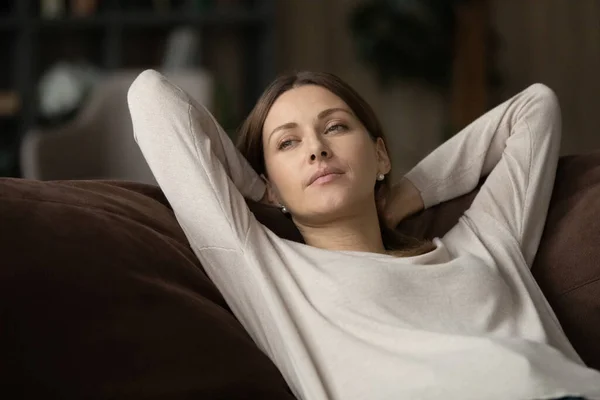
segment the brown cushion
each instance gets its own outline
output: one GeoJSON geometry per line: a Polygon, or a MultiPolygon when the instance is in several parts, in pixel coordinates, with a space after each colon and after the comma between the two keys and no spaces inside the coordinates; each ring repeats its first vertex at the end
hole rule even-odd
{"type": "Polygon", "coordinates": [[[546,226],[532,272],[556,313],[567,335],[582,358],[591,367],[600,370],[600,245],[600,165],[600,151],[591,154],[565,157],[560,161],[546,226]]]}
{"type": "Polygon", "coordinates": [[[201,268],[160,191],[155,187],[131,183],[79,181],[67,182],[41,182],[0,178],[0,387],[15,398],[117,399],[294,399],[276,367],[256,346],[229,310],[223,299],[201,268]]]}

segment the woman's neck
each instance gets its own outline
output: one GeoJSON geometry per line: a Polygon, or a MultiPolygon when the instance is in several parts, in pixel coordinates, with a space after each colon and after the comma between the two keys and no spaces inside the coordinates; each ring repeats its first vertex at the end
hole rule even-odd
{"type": "Polygon", "coordinates": [[[330,250],[353,251],[359,251],[379,253],[386,253],[382,240],[378,216],[374,205],[369,212],[362,212],[355,215],[336,218],[324,222],[319,224],[309,223],[304,223],[294,220],[307,245],[330,250]]]}

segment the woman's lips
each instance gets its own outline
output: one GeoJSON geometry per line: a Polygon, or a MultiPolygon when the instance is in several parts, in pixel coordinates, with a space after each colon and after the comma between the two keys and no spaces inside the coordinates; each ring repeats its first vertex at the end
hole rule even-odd
{"type": "Polygon", "coordinates": [[[343,174],[337,173],[332,173],[325,175],[318,178],[310,185],[320,184],[324,184],[332,181],[340,177],[343,174]]]}

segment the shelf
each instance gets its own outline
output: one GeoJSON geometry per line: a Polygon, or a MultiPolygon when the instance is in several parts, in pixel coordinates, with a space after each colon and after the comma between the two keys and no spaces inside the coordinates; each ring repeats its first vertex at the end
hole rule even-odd
{"type": "Polygon", "coordinates": [[[112,24],[127,27],[155,27],[170,26],[178,24],[203,25],[232,25],[236,24],[247,25],[259,25],[268,22],[270,17],[268,13],[260,11],[247,11],[230,10],[226,11],[214,11],[203,13],[168,13],[162,14],[158,13],[136,14],[111,14],[99,15],[88,17],[69,17],[53,19],[45,19],[39,18],[35,19],[35,23],[39,28],[58,29],[78,29],[98,27],[104,27],[112,24]]]}
{"type": "MultiPolygon", "coordinates": [[[[219,107],[222,118],[230,126],[236,126],[253,105],[263,89],[274,76],[276,4],[276,0],[170,0],[171,8],[157,11],[151,0],[96,0],[98,7],[93,14],[78,15],[68,6],[57,17],[46,17],[40,0],[1,0],[0,5],[0,50],[3,58],[0,64],[0,176],[17,170],[3,161],[2,152],[11,155],[12,165],[17,165],[18,153],[12,146],[22,134],[36,124],[39,118],[39,79],[60,61],[73,62],[83,60],[110,74],[114,70],[152,68],[162,66],[167,52],[172,45],[173,31],[180,27],[196,29],[201,40],[194,63],[212,73],[221,93],[219,107]]],[[[69,5],[71,0],[60,0],[69,5]]]]}
{"type": "Polygon", "coordinates": [[[162,15],[156,13],[123,15],[119,17],[120,22],[126,25],[151,26],[170,25],[178,23],[208,25],[248,24],[249,25],[267,23],[269,15],[266,12],[230,10],[232,11],[212,11],[204,13],[171,13],[162,15]]]}
{"type": "Polygon", "coordinates": [[[113,20],[107,16],[97,15],[99,16],[83,17],[71,17],[46,19],[44,18],[37,18],[33,20],[36,27],[43,29],[79,29],[103,27],[109,25],[113,20]]]}

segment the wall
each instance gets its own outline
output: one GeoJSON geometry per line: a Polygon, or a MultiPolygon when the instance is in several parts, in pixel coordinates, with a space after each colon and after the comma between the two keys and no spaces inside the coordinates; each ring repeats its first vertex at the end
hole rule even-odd
{"type": "MultiPolygon", "coordinates": [[[[502,46],[498,55],[498,61],[504,80],[504,85],[497,96],[491,100],[494,105],[534,82],[545,83],[556,91],[561,101],[563,113],[563,155],[600,147],[600,0],[550,0],[538,1],[508,0],[490,0],[491,17],[490,22],[500,35],[502,46]]],[[[396,176],[405,171],[437,146],[443,139],[441,132],[444,122],[445,102],[440,95],[406,82],[400,82],[392,87],[380,87],[371,72],[356,59],[347,27],[347,17],[350,10],[360,0],[283,0],[278,3],[279,70],[302,69],[326,70],[336,73],[356,88],[375,108],[388,134],[396,176]]]]}
{"type": "Polygon", "coordinates": [[[542,82],[554,89],[560,99],[563,119],[563,130],[562,153],[569,154],[600,148],[600,0],[580,0],[576,1],[558,0],[531,1],[513,0],[497,0],[492,2],[492,22],[501,35],[504,43],[499,59],[506,81],[502,96],[506,97],[533,82],[542,82]]]}

